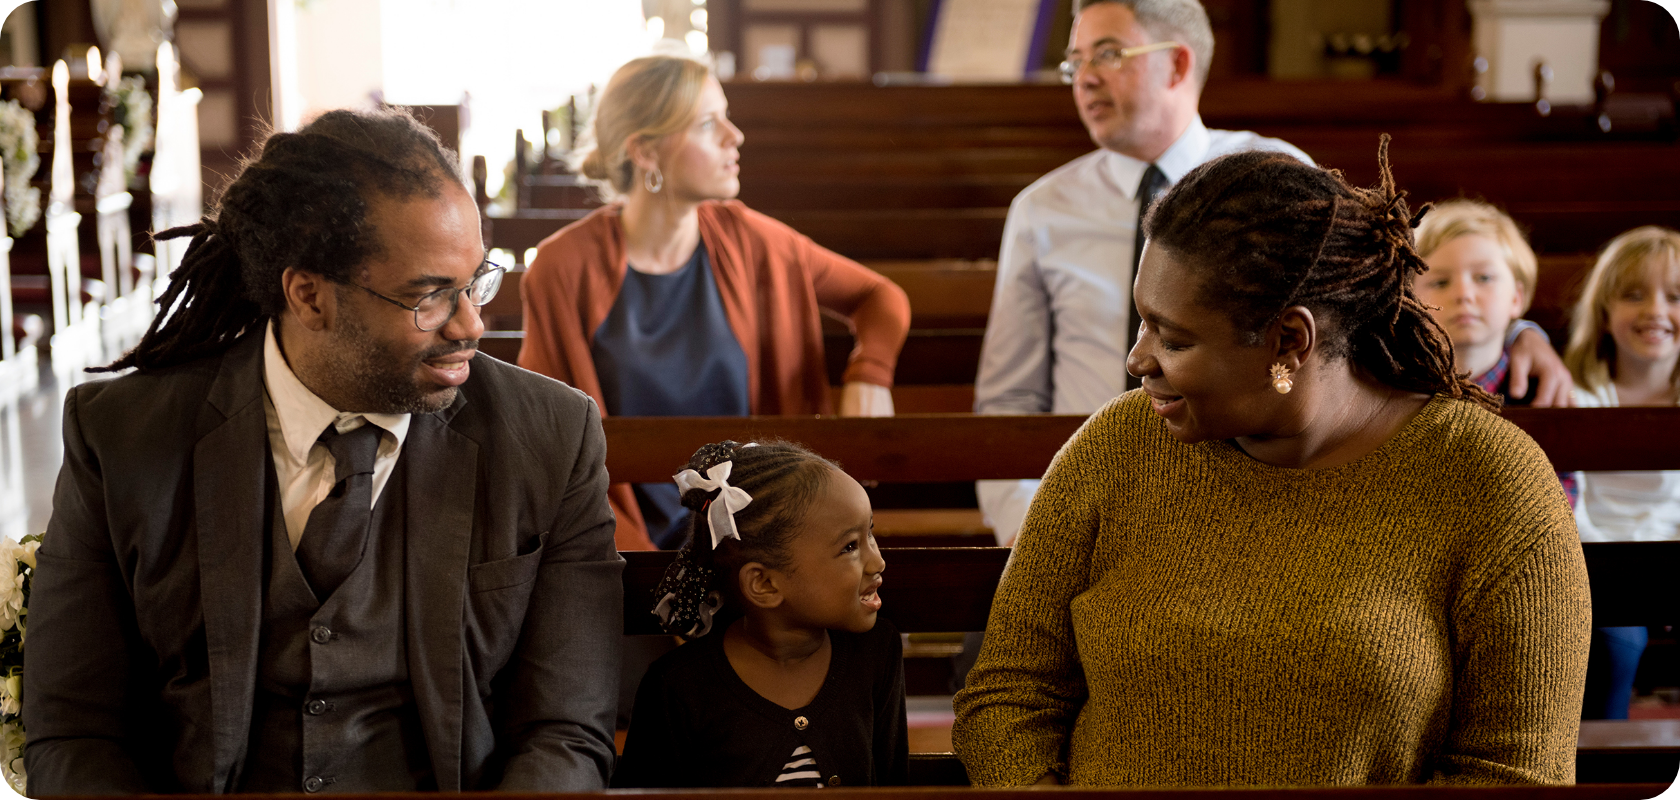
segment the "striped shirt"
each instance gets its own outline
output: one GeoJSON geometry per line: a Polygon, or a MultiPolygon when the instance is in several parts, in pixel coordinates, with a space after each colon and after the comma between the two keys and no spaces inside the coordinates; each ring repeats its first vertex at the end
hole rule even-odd
{"type": "Polygon", "coordinates": [[[809,746],[801,745],[794,750],[775,782],[779,786],[814,786],[819,788],[824,786],[814,753],[809,746]]]}

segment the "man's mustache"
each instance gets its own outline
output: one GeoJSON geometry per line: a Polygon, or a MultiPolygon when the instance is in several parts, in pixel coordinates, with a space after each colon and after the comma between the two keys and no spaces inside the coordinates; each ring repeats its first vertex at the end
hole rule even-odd
{"type": "Polygon", "coordinates": [[[479,339],[462,340],[427,350],[419,355],[418,360],[426,361],[440,358],[460,352],[476,350],[479,339]]]}

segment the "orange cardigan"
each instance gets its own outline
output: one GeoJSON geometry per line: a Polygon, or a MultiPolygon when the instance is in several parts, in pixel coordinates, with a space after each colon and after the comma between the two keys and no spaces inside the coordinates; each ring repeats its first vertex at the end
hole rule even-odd
{"type": "MultiPolygon", "coordinates": [[[[747,359],[751,413],[757,415],[832,414],[820,320],[824,308],[847,319],[854,328],[857,344],[849,358],[844,380],[891,387],[896,361],[908,331],[910,312],[907,296],[896,284],[861,265],[824,248],[780,222],[734,201],[706,202],[698,208],[700,237],[708,252],[725,313],[747,359]]],[[[518,365],[567,383],[590,395],[607,414],[591,352],[592,336],[612,310],[627,270],[619,204],[609,204],[543,240],[521,284],[525,331],[518,365]]],[[[617,544],[620,550],[653,549],[628,483],[613,485],[609,495],[618,518],[617,544]]]]}

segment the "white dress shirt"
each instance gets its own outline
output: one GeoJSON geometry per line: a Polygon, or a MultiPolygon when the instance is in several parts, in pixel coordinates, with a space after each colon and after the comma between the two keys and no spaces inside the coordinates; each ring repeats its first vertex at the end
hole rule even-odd
{"type": "Polygon", "coordinates": [[[327,447],[316,441],[330,423],[342,433],[371,422],[384,430],[376,455],[372,499],[376,503],[394,469],[411,421],[410,414],[382,414],[339,412],[316,395],[297,378],[279,349],[273,322],[269,323],[265,336],[264,358],[265,410],[268,440],[280,487],[280,500],[291,546],[296,550],[312,510],[330,491],[334,484],[336,462],[327,447]]]}
{"type": "MultiPolygon", "coordinates": [[[[1023,190],[1011,204],[1003,235],[993,299],[976,380],[976,412],[983,414],[1091,414],[1124,390],[1133,257],[1139,219],[1137,190],[1149,163],[1113,151],[1097,150],[1054,170],[1023,190]]],[[[1252,149],[1278,150],[1311,164],[1311,158],[1288,143],[1249,132],[1209,130],[1198,116],[1154,164],[1173,185],[1194,168],[1220,155],[1252,149]]],[[[980,505],[1002,545],[1013,541],[1038,483],[1034,481],[980,481],[978,488],[980,505]]]]}
{"type": "MultiPolygon", "coordinates": [[[[1653,541],[1680,539],[1680,470],[1653,471],[1578,472],[1579,499],[1576,506],[1576,520],[1582,542],[1653,541]]],[[[1584,408],[1620,406],[1614,384],[1607,384],[1595,392],[1577,385],[1572,392],[1575,406],[1584,408]]]]}

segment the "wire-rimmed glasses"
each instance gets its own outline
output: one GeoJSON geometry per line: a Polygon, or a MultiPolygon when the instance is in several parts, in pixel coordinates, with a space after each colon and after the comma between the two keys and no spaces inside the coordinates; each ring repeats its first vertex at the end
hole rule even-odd
{"type": "Polygon", "coordinates": [[[1117,69],[1125,59],[1152,52],[1184,46],[1180,42],[1168,40],[1127,48],[1107,46],[1096,49],[1089,61],[1071,57],[1060,64],[1058,68],[1063,84],[1073,84],[1081,67],[1088,65],[1097,69],[1117,69]]]}
{"type": "Polygon", "coordinates": [[[464,288],[444,287],[422,296],[415,305],[411,306],[361,285],[355,285],[374,296],[414,313],[415,326],[421,331],[428,332],[441,328],[453,317],[459,306],[458,299],[464,294],[473,306],[482,307],[491,301],[498,293],[506,268],[485,261],[481,271],[464,288]]]}

